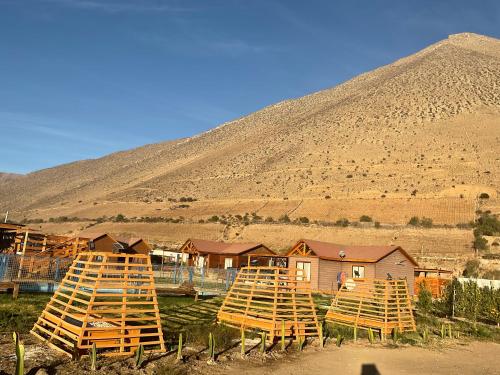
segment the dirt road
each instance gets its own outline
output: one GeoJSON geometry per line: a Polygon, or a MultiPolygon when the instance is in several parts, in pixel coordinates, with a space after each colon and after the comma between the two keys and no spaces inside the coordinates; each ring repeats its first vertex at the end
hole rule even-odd
{"type": "Polygon", "coordinates": [[[283,360],[268,362],[264,366],[241,362],[235,363],[227,368],[225,373],[243,375],[261,375],[265,373],[276,375],[326,374],[357,375],[406,375],[413,374],[424,375],[428,374],[439,375],[458,374],[462,375],[473,374],[489,375],[500,374],[500,345],[495,343],[473,342],[468,345],[437,349],[431,349],[415,347],[409,347],[393,349],[385,347],[371,347],[364,345],[346,345],[340,348],[330,346],[325,349],[302,354],[290,360],[283,360]]]}

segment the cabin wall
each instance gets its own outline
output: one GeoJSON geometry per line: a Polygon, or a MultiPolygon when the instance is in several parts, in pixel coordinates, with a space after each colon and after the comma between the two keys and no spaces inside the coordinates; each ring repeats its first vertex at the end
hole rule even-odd
{"type": "Polygon", "coordinates": [[[311,266],[310,275],[311,287],[314,291],[319,289],[319,281],[320,277],[319,268],[319,258],[317,257],[297,256],[293,255],[289,257],[288,266],[290,268],[297,268],[297,262],[310,262],[311,266]]]}
{"type": "Polygon", "coordinates": [[[333,285],[333,291],[338,290],[337,275],[340,272],[345,272],[348,278],[353,278],[353,266],[363,266],[365,269],[365,278],[375,278],[375,265],[371,263],[340,261],[320,259],[319,266],[319,289],[327,291],[331,290],[333,285]]]}
{"type": "Polygon", "coordinates": [[[151,249],[149,245],[143,241],[141,241],[128,248],[128,252],[138,254],[142,254],[147,255],[150,253],[151,249]]]}
{"type": "Polygon", "coordinates": [[[415,265],[399,250],[394,252],[386,257],[380,260],[376,265],[376,278],[387,279],[387,273],[390,273],[393,279],[406,279],[409,290],[411,296],[414,292],[414,273],[415,265]]]}
{"type": "Polygon", "coordinates": [[[101,252],[112,252],[113,250],[113,246],[116,242],[111,238],[107,236],[105,236],[100,238],[93,241],[94,243],[94,249],[90,251],[101,252]]]}

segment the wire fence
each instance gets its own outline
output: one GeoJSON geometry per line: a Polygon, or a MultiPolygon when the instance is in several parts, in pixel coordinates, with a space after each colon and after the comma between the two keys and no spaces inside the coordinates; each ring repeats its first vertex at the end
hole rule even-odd
{"type": "Polygon", "coordinates": [[[30,291],[53,292],[68,270],[73,260],[72,258],[58,258],[42,256],[7,254],[0,254],[0,282],[18,284],[21,291],[30,291]]]}
{"type": "MultiPolygon", "coordinates": [[[[20,291],[41,292],[53,292],[65,275],[74,260],[70,257],[64,258],[30,255],[0,254],[0,282],[4,286],[18,284],[20,291]]],[[[238,271],[236,268],[203,268],[177,264],[173,265],[153,265],[154,278],[157,286],[180,286],[187,283],[201,292],[206,291],[225,292],[231,287],[238,271]]]]}
{"type": "Polygon", "coordinates": [[[163,284],[168,284],[181,285],[185,283],[192,285],[193,287],[202,291],[227,291],[234,282],[238,269],[234,268],[223,269],[221,268],[210,268],[181,265],[153,265],[156,283],[160,285],[163,284]]]}

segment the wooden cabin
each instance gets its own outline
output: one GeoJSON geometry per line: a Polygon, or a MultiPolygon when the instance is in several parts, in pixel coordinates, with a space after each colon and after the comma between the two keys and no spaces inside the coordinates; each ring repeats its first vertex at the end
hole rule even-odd
{"type": "Polygon", "coordinates": [[[406,279],[408,284],[409,291],[412,295],[414,291],[414,270],[419,264],[405,251],[400,246],[359,246],[343,245],[304,239],[297,242],[288,253],[288,267],[304,270],[305,275],[311,282],[311,289],[326,291],[338,291],[341,282],[351,278],[406,279]]]}
{"type": "Polygon", "coordinates": [[[144,240],[140,238],[127,239],[116,237],[116,238],[106,233],[95,237],[89,241],[89,250],[96,252],[112,252],[116,253],[139,254],[143,254],[148,255],[152,249],[150,245],[144,240]]]}
{"type": "MultiPolygon", "coordinates": [[[[208,240],[192,239],[188,239],[182,246],[179,251],[183,253],[189,254],[188,261],[188,265],[201,268],[205,267],[212,268],[220,268],[224,269],[231,268],[239,268],[248,265],[249,256],[254,256],[258,255],[267,256],[277,255],[266,246],[260,243],[227,243],[208,240]]],[[[259,257],[261,263],[266,262],[259,257]]],[[[268,265],[266,264],[252,264],[255,265],[268,265]]]]}

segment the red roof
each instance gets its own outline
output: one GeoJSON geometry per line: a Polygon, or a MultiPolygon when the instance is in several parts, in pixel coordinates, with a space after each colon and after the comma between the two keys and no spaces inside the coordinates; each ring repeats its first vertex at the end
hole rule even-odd
{"type": "Polygon", "coordinates": [[[190,241],[194,246],[200,253],[217,254],[221,254],[240,255],[260,247],[263,247],[271,253],[274,254],[274,252],[261,243],[227,243],[215,241],[207,240],[195,239],[191,239],[186,242],[186,244],[190,241]]]}
{"type": "Polygon", "coordinates": [[[301,243],[305,243],[310,250],[317,256],[323,259],[341,261],[352,261],[373,263],[378,261],[396,251],[402,252],[413,264],[418,266],[417,262],[405,251],[399,246],[370,246],[344,245],[318,241],[310,240],[300,240],[294,247],[301,243]],[[344,251],[345,257],[341,258],[339,255],[340,251],[344,251]]]}

